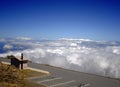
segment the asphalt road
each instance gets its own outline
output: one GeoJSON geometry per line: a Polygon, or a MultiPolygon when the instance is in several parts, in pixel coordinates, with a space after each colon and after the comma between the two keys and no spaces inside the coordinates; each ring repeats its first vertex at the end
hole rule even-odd
{"type": "Polygon", "coordinates": [[[64,69],[50,66],[48,66],[40,64],[33,63],[29,63],[29,66],[33,68],[42,69],[50,72],[52,74],[49,76],[38,78],[32,79],[32,80],[37,82],[40,83],[47,85],[50,87],[120,87],[120,80],[112,79],[106,77],[100,76],[89,74],[78,72],[64,69]]]}
{"type": "MultiPolygon", "coordinates": [[[[41,64],[31,63],[29,63],[29,67],[39,69],[45,70],[50,72],[51,74],[49,76],[39,77],[33,78],[29,80],[31,80],[38,83],[46,85],[50,87],[120,87],[120,80],[113,79],[101,76],[94,75],[90,74],[82,73],[83,72],[78,72],[70,70],[68,70],[60,68],[49,66],[41,64]]],[[[1,61],[10,62],[10,61],[2,59],[1,61]]]]}

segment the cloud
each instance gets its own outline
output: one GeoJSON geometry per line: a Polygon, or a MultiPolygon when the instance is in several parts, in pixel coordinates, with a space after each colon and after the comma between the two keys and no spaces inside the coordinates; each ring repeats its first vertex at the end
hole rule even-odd
{"type": "Polygon", "coordinates": [[[99,41],[73,40],[67,40],[63,39],[65,40],[52,40],[31,42],[27,41],[26,42],[18,41],[15,44],[15,41],[10,42],[4,46],[4,48],[11,49],[12,49],[12,46],[10,44],[18,46],[24,46],[24,48],[23,50],[19,50],[9,51],[10,52],[0,54],[0,56],[5,56],[9,54],[17,55],[21,55],[19,54],[22,53],[29,58],[34,62],[44,64],[49,64],[55,66],[62,67],[68,69],[74,70],[82,72],[91,73],[99,75],[111,77],[116,78],[120,78],[120,62],[119,64],[120,58],[120,47],[119,43],[115,42],[114,43],[112,42],[99,41]]]}
{"type": "Polygon", "coordinates": [[[113,53],[114,53],[119,55],[120,53],[120,48],[118,49],[119,48],[115,48],[113,49],[113,53]]]}
{"type": "Polygon", "coordinates": [[[12,49],[13,47],[13,46],[9,44],[5,44],[3,48],[3,49],[8,50],[12,49]]]}
{"type": "Polygon", "coordinates": [[[32,38],[26,37],[18,37],[15,39],[20,40],[32,40],[32,38]]]}
{"type": "Polygon", "coordinates": [[[69,42],[69,40],[73,41],[74,40],[85,41],[93,41],[89,39],[78,39],[66,38],[62,38],[58,40],[68,40],[69,42]]]}
{"type": "Polygon", "coordinates": [[[0,38],[0,42],[6,42],[6,40],[4,38],[0,38]]]}

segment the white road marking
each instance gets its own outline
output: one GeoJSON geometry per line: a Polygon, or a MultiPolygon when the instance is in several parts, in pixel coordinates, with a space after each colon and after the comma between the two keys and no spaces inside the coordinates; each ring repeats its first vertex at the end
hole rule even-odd
{"type": "Polygon", "coordinates": [[[30,77],[24,78],[26,79],[30,79],[33,80],[31,79],[43,78],[48,76],[50,75],[42,75],[44,76],[40,76],[30,77]]]}
{"type": "Polygon", "coordinates": [[[11,63],[7,62],[3,62],[2,60],[2,63],[10,65],[9,64],[11,63]]]}
{"type": "Polygon", "coordinates": [[[75,82],[75,80],[71,80],[73,81],[69,81],[61,83],[59,83],[54,85],[48,86],[50,87],[54,87],[62,85],[64,85],[75,82]]]}
{"type": "Polygon", "coordinates": [[[80,87],[86,87],[90,85],[89,83],[87,84],[86,84],[80,87]]]}
{"type": "Polygon", "coordinates": [[[50,74],[50,72],[43,70],[35,68],[28,67],[25,69],[28,69],[39,72],[47,74],[50,74]]]}
{"type": "Polygon", "coordinates": [[[62,79],[60,76],[59,78],[49,79],[44,80],[40,81],[37,82],[39,83],[46,82],[55,80],[62,79]]]}

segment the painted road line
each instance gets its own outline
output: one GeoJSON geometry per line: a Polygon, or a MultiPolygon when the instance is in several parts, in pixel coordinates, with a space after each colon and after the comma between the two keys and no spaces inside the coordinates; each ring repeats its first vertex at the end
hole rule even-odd
{"type": "Polygon", "coordinates": [[[11,63],[5,62],[2,61],[2,63],[10,65],[9,64],[11,63]]]}
{"type": "Polygon", "coordinates": [[[88,84],[86,84],[80,87],[85,87],[90,86],[89,82],[88,84]]]}
{"type": "Polygon", "coordinates": [[[29,69],[35,71],[44,73],[49,74],[51,74],[47,71],[43,70],[34,68],[28,67],[25,69],[29,69]]]}
{"type": "Polygon", "coordinates": [[[49,79],[44,80],[36,82],[39,83],[46,82],[55,80],[62,79],[60,76],[59,78],[49,79]]]}
{"type": "Polygon", "coordinates": [[[59,83],[54,85],[48,86],[50,87],[54,87],[64,85],[75,82],[75,80],[70,80],[72,81],[66,81],[68,82],[59,83]]]}
{"type": "Polygon", "coordinates": [[[40,76],[30,77],[24,78],[27,79],[31,79],[29,80],[40,78],[48,77],[50,75],[48,74],[46,75],[40,76]]]}

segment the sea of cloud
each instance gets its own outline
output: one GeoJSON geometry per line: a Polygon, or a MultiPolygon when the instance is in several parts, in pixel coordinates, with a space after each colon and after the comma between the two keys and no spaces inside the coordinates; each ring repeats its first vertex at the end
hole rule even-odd
{"type": "Polygon", "coordinates": [[[95,74],[104,76],[116,78],[120,78],[120,44],[119,42],[107,41],[95,41],[84,39],[68,39],[50,40],[44,40],[36,41],[29,39],[29,40],[25,38],[24,40],[23,38],[19,40],[17,39],[19,38],[10,40],[6,39],[0,39],[0,43],[4,44],[4,45],[0,47],[0,50],[4,50],[5,51],[4,53],[0,53],[0,57],[1,56],[11,55],[20,56],[20,53],[24,53],[25,56],[29,58],[30,58],[31,61],[42,64],[48,64],[50,65],[64,68],[78,71],[82,72],[95,74]]]}

